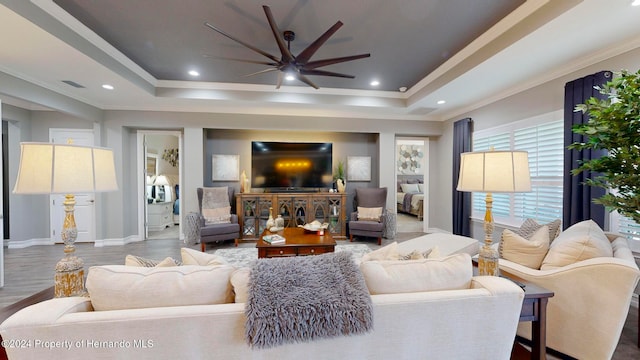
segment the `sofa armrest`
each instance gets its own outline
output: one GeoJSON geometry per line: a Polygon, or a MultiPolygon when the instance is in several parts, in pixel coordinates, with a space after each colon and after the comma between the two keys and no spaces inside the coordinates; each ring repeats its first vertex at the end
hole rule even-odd
{"type": "Polygon", "coordinates": [[[238,222],[238,216],[235,214],[231,214],[230,217],[230,222],[234,224],[237,224],[238,222]]]}
{"type": "Polygon", "coordinates": [[[85,312],[94,311],[89,297],[67,297],[65,298],[57,298],[44,301],[27,307],[17,312],[11,316],[0,325],[0,331],[17,326],[22,327],[29,326],[48,325],[56,323],[61,317],[70,313],[85,312]]]}
{"type": "Polygon", "coordinates": [[[471,282],[471,288],[483,288],[489,291],[493,295],[497,295],[516,292],[520,293],[520,298],[524,300],[524,292],[522,288],[521,288],[513,282],[507,279],[495,276],[473,276],[471,282]]]}

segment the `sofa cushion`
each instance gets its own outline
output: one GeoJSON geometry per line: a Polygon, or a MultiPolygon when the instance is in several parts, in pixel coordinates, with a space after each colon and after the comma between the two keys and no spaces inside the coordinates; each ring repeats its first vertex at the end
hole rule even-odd
{"type": "Polygon", "coordinates": [[[184,265],[199,265],[203,266],[222,265],[226,265],[229,263],[223,258],[215,254],[210,254],[192,249],[188,248],[181,248],[181,253],[182,261],[184,265]]]}
{"type": "Polygon", "coordinates": [[[379,222],[381,219],[382,211],[382,207],[380,207],[370,208],[357,206],[357,217],[359,221],[370,221],[379,222]]]}
{"type": "Polygon", "coordinates": [[[92,305],[96,311],[161,307],[215,304],[232,302],[233,294],[230,283],[230,277],[235,268],[229,265],[207,266],[197,266],[191,265],[168,267],[135,267],[120,265],[108,265],[104,266],[93,266],[89,270],[86,282],[86,287],[91,299],[92,305]]]}
{"type": "Polygon", "coordinates": [[[571,264],[580,261],[598,257],[613,257],[613,252],[611,244],[604,232],[593,220],[586,220],[573,225],[561,233],[551,244],[548,252],[541,266],[541,270],[553,269],[571,264]]]}
{"type": "Polygon", "coordinates": [[[501,257],[505,259],[533,269],[539,269],[549,249],[549,231],[547,226],[542,226],[528,239],[523,237],[508,229],[503,230],[501,238],[501,257]]]}
{"type": "Polygon", "coordinates": [[[125,258],[125,266],[150,267],[154,267],[158,266],[161,267],[172,266],[176,266],[183,265],[181,261],[168,257],[162,260],[149,259],[142,257],[128,254],[125,258]]]}
{"type": "Polygon", "coordinates": [[[363,273],[367,286],[371,294],[380,294],[403,293],[444,290],[463,289],[469,289],[472,276],[472,266],[470,254],[455,254],[437,259],[408,260],[364,261],[360,264],[360,268],[363,273]]]}
{"type": "Polygon", "coordinates": [[[212,236],[227,234],[237,234],[239,230],[239,224],[235,223],[222,223],[215,226],[207,226],[200,228],[200,233],[201,237],[212,236]]]}

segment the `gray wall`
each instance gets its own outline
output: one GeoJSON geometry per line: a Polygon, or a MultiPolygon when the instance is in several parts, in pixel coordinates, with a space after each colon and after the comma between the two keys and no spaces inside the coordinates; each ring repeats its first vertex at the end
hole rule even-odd
{"type": "MultiPolygon", "coordinates": [[[[640,66],[640,49],[636,49],[623,54],[560,77],[504,99],[447,120],[443,129],[443,136],[433,142],[431,158],[438,159],[438,165],[433,164],[436,170],[431,172],[432,176],[432,184],[431,188],[433,196],[430,202],[430,207],[438,206],[442,211],[430,213],[432,226],[446,230],[451,232],[452,228],[451,216],[452,210],[451,192],[452,188],[452,144],[453,122],[468,117],[473,118],[475,131],[481,130],[555,111],[562,111],[564,104],[564,84],[570,81],[603,70],[619,71],[625,69],[636,72],[640,66]],[[433,192],[434,188],[439,191],[433,192]]],[[[472,236],[477,239],[483,239],[484,235],[481,222],[474,222],[472,228],[472,236]]],[[[497,223],[494,233],[494,241],[498,239],[504,227],[497,223]]]]}

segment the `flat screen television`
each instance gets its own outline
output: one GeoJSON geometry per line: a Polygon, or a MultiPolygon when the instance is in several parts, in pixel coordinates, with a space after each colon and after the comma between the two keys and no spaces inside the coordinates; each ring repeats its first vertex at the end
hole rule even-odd
{"type": "Polygon", "coordinates": [[[270,142],[252,141],[252,154],[251,187],[264,188],[269,191],[309,191],[315,189],[332,187],[333,180],[332,173],[332,143],[270,142]]]}

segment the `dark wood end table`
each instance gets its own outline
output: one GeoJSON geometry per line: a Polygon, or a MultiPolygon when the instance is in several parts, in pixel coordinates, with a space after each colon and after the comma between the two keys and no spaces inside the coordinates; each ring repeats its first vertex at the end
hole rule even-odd
{"type": "MultiPolygon", "coordinates": [[[[553,292],[520,278],[501,269],[500,276],[514,281],[524,286],[525,298],[524,296],[519,322],[532,321],[531,353],[518,342],[515,343],[512,354],[512,359],[546,359],[546,309],[549,298],[554,296],[553,292]]],[[[477,275],[477,260],[473,258],[474,271],[474,275],[477,275]]]]}
{"type": "Polygon", "coordinates": [[[331,234],[326,230],[323,235],[318,235],[317,232],[309,232],[299,227],[295,228],[285,228],[284,230],[274,233],[282,236],[287,240],[283,243],[273,244],[263,241],[263,236],[267,235],[274,234],[267,230],[262,233],[256,245],[258,249],[258,258],[284,257],[295,256],[316,255],[329,252],[334,252],[336,243],[331,234]]]}

